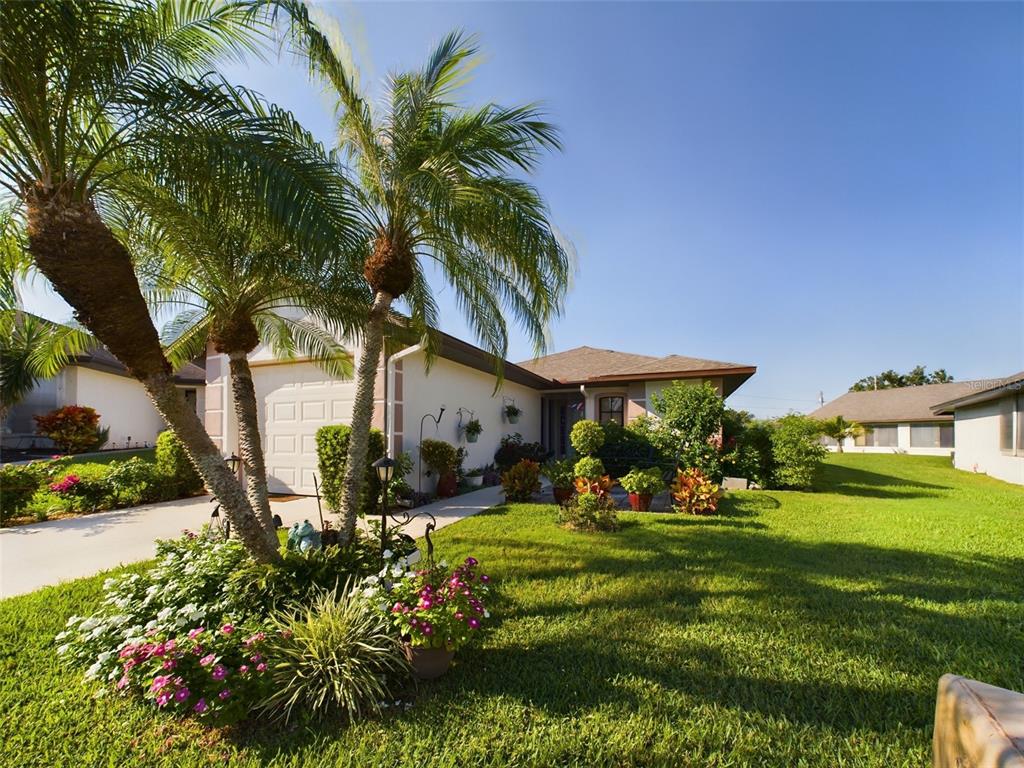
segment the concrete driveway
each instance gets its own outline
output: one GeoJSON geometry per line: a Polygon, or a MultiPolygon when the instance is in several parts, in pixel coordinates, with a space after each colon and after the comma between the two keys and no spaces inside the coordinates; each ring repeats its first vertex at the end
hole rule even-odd
{"type": "MultiPolygon", "coordinates": [[[[210,496],[194,498],[8,528],[0,529],[0,598],[23,594],[42,587],[90,575],[124,564],[152,558],[155,540],[178,537],[184,529],[196,531],[209,520],[214,505],[210,496]]],[[[417,511],[429,511],[437,520],[437,527],[441,528],[502,502],[503,496],[501,487],[491,487],[421,507],[417,511]]],[[[297,521],[308,519],[316,525],[319,520],[315,498],[301,497],[286,501],[272,501],[273,512],[280,515],[286,527],[297,521]]],[[[418,518],[403,530],[416,537],[423,536],[427,518],[418,518]]],[[[325,518],[334,519],[325,512],[325,518]]]]}

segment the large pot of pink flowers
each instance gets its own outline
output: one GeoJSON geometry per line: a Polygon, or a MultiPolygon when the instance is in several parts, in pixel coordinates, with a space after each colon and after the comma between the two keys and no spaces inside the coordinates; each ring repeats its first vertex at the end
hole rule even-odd
{"type": "Polygon", "coordinates": [[[389,594],[391,618],[405,641],[406,653],[416,679],[425,680],[438,678],[448,670],[456,650],[475,636],[490,615],[484,602],[489,593],[490,579],[486,574],[477,574],[477,559],[470,557],[452,569],[443,561],[424,570],[406,572],[402,577],[392,583],[389,594]]]}

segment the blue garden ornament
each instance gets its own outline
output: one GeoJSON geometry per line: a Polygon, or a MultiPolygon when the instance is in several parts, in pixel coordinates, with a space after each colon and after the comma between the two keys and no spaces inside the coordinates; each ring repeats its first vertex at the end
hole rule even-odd
{"type": "Polygon", "coordinates": [[[322,545],[320,532],[315,529],[308,520],[304,520],[301,524],[297,522],[290,528],[286,546],[289,551],[305,552],[311,549],[321,549],[322,545]]]}

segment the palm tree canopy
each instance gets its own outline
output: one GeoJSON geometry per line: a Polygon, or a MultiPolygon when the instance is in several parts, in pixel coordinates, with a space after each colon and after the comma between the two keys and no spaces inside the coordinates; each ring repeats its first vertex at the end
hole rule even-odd
{"type": "Polygon", "coordinates": [[[313,24],[301,3],[289,4],[294,43],[306,53],[312,70],[339,94],[339,145],[360,179],[359,202],[368,247],[358,255],[365,259],[364,273],[374,289],[405,298],[414,325],[423,330],[437,327],[438,309],[428,284],[427,265],[436,265],[481,343],[502,360],[508,351],[508,317],[525,329],[538,353],[545,348],[547,323],[560,313],[575,263],[571,246],[560,238],[548,219],[547,207],[535,188],[515,175],[532,172],[543,153],[560,147],[558,133],[536,105],[505,107],[493,103],[470,109],[457,104],[458,92],[478,60],[475,40],[455,31],[442,40],[421,70],[390,76],[384,107],[376,113],[356,85],[354,74],[344,65],[327,35],[313,24]]]}

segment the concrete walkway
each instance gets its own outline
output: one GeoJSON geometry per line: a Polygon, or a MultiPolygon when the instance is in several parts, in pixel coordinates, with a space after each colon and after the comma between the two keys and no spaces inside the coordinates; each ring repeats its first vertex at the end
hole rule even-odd
{"type": "MultiPolygon", "coordinates": [[[[184,529],[198,531],[209,519],[214,506],[210,496],[194,498],[8,528],[0,529],[0,598],[26,593],[42,587],[90,575],[124,564],[152,558],[155,540],[178,537],[184,529]]],[[[439,529],[501,503],[503,499],[502,488],[495,486],[420,507],[415,512],[429,512],[435,516],[439,529]]],[[[315,526],[319,524],[316,498],[301,497],[287,501],[272,501],[273,512],[280,515],[286,527],[308,518],[315,526]]],[[[415,537],[422,537],[428,520],[423,516],[413,521],[403,530],[415,537]]],[[[334,522],[336,518],[325,511],[324,517],[334,522]]]]}

